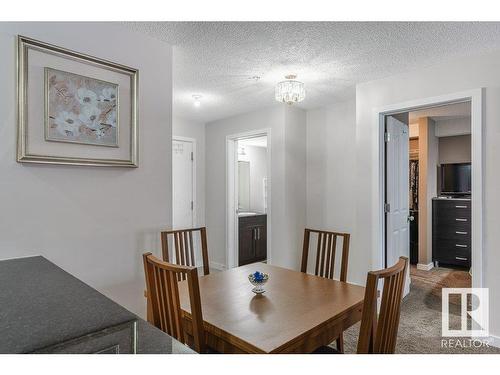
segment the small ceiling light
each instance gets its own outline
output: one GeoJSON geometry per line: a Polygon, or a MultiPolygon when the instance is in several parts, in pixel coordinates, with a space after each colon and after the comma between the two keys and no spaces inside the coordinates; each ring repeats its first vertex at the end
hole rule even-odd
{"type": "Polygon", "coordinates": [[[304,83],[296,80],[297,75],[292,74],[285,76],[286,81],[282,81],[277,84],[275,90],[275,99],[279,102],[290,104],[301,102],[305,97],[305,92],[304,83]]]}
{"type": "Polygon", "coordinates": [[[197,108],[201,106],[201,101],[202,95],[192,95],[193,99],[194,99],[194,103],[193,103],[196,108],[197,106],[197,108]]]}

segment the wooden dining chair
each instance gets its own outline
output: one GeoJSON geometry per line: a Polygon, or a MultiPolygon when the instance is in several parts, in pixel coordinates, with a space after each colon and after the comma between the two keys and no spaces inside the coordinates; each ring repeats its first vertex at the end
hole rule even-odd
{"type": "Polygon", "coordinates": [[[193,333],[193,349],[200,353],[205,353],[205,334],[204,330],[197,270],[196,267],[192,267],[172,264],[161,260],[155,257],[150,252],[143,254],[143,258],[147,290],[148,301],[151,308],[151,317],[148,317],[148,321],[155,326],[181,342],[187,344],[187,337],[184,329],[182,312],[179,299],[178,280],[178,275],[183,275],[187,279],[191,310],[193,333]]]}
{"type": "MultiPolygon", "coordinates": [[[[342,237],[342,249],[340,269],[340,281],[346,282],[347,276],[348,259],[350,239],[350,234],[346,233],[334,232],[310,229],[306,228],[304,231],[303,249],[301,267],[301,272],[307,273],[307,268],[309,252],[309,248],[311,244],[311,234],[316,234],[317,241],[316,246],[315,268],[314,275],[333,279],[338,237],[342,237]]],[[[338,351],[344,352],[343,337],[342,332],[336,341],[338,351]]]]}
{"type": "Polygon", "coordinates": [[[196,266],[195,251],[195,243],[193,233],[196,237],[200,238],[198,242],[200,244],[202,256],[203,270],[204,275],[209,275],[209,270],[208,249],[207,240],[206,227],[200,227],[198,228],[183,229],[163,231],[161,233],[162,257],[164,261],[187,266],[196,266]],[[169,238],[172,238],[174,252],[170,255],[169,248],[169,238]],[[196,233],[200,234],[196,236],[196,233]]]}
{"type": "MultiPolygon", "coordinates": [[[[201,227],[195,228],[162,231],[161,234],[162,255],[163,261],[174,264],[193,267],[196,267],[195,250],[195,244],[198,243],[201,248],[203,268],[204,275],[209,275],[209,265],[206,227],[201,227]],[[169,240],[171,238],[174,250],[171,256],[169,250],[169,240]],[[194,241],[196,237],[199,241],[194,241]],[[195,236],[197,232],[199,236],[195,236]]],[[[151,319],[151,308],[146,290],[144,294],[147,300],[147,318],[151,319]]],[[[185,280],[186,276],[182,274],[177,274],[178,280],[185,280]]]]}
{"type": "Polygon", "coordinates": [[[406,278],[406,274],[408,266],[408,258],[404,257],[400,257],[398,263],[389,268],[377,271],[368,272],[364,301],[360,332],[358,343],[357,352],[362,354],[367,353],[388,354],[392,354],[395,350],[400,317],[401,306],[406,278]],[[378,283],[380,279],[384,281],[381,301],[380,312],[377,318],[377,309],[378,283]]]}
{"type": "Polygon", "coordinates": [[[311,243],[311,234],[316,234],[317,240],[316,244],[315,275],[328,278],[333,279],[337,244],[338,237],[342,237],[342,249],[341,260],[340,281],[345,282],[347,278],[348,256],[349,251],[350,235],[349,233],[334,232],[310,229],[306,228],[304,231],[303,249],[301,265],[301,272],[307,273],[307,268],[309,252],[309,248],[311,243]]]}
{"type": "MultiPolygon", "coordinates": [[[[357,348],[357,354],[364,354],[373,353],[376,354],[393,354],[395,350],[400,317],[401,306],[406,278],[406,274],[408,266],[408,258],[404,257],[400,257],[398,262],[393,266],[389,268],[377,271],[368,272],[364,300],[362,316],[357,348]],[[378,284],[380,280],[384,281],[381,299],[380,313],[377,315],[378,284]]],[[[324,346],[315,351],[315,353],[336,353],[335,349],[324,346]]]]}

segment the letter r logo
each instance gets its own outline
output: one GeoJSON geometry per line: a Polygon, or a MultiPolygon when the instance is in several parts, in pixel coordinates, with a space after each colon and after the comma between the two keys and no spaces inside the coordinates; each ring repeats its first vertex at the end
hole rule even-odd
{"type": "Polygon", "coordinates": [[[480,337],[489,336],[489,288],[442,288],[442,337],[480,337]],[[450,329],[450,312],[449,307],[450,295],[460,295],[460,329],[450,329]],[[469,297],[471,302],[469,305],[469,297]]]}

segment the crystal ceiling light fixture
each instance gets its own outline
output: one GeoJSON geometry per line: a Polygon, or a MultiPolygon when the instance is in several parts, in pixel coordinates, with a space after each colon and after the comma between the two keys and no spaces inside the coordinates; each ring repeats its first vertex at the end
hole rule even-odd
{"type": "Polygon", "coordinates": [[[194,103],[193,103],[196,108],[197,106],[197,108],[201,106],[201,101],[202,95],[192,95],[193,99],[194,99],[194,103]]]}
{"type": "Polygon", "coordinates": [[[291,74],[286,76],[285,75],[286,81],[282,81],[277,84],[275,90],[275,99],[279,102],[290,104],[301,102],[305,97],[305,92],[304,83],[296,80],[297,75],[291,74]]]}

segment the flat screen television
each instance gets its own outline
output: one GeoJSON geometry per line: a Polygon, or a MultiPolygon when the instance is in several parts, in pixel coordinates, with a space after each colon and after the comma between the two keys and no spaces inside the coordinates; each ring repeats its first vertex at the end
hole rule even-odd
{"type": "Polygon", "coordinates": [[[460,195],[467,194],[471,194],[471,163],[457,163],[453,164],[441,164],[441,194],[455,194],[460,195]]]}

